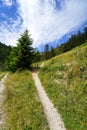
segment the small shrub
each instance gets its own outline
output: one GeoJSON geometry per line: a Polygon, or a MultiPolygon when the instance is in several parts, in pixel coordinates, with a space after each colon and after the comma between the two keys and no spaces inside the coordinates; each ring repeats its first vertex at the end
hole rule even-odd
{"type": "Polygon", "coordinates": [[[32,130],[32,127],[31,126],[27,126],[23,129],[26,130],[32,130]]]}

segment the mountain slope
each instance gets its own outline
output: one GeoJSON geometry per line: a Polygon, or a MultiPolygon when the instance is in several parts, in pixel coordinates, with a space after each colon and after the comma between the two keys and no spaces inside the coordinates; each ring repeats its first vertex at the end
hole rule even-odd
{"type": "Polygon", "coordinates": [[[63,119],[65,123],[65,128],[66,126],[67,130],[86,130],[87,126],[86,122],[87,120],[87,114],[86,110],[87,102],[87,41],[86,43],[68,52],[61,55],[55,57],[45,62],[44,67],[41,68],[39,74],[39,76],[45,89],[53,103],[55,104],[55,106],[58,110],[62,116],[63,119]]]}

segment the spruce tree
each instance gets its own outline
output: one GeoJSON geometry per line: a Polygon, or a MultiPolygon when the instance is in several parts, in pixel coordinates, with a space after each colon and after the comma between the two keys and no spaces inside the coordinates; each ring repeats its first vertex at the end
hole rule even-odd
{"type": "Polygon", "coordinates": [[[30,35],[28,35],[28,30],[25,30],[25,31],[18,40],[17,47],[13,48],[13,49],[9,57],[9,61],[8,59],[9,63],[8,66],[9,70],[14,71],[15,71],[19,69],[24,70],[25,69],[29,69],[30,65],[32,64],[33,56],[33,49],[32,44],[33,42],[31,38],[30,39],[30,35]]]}
{"type": "Polygon", "coordinates": [[[18,40],[18,51],[17,64],[18,68],[25,69],[29,68],[32,63],[33,55],[33,50],[32,46],[31,46],[33,42],[31,38],[30,39],[30,35],[28,35],[28,30],[26,30],[21,36],[18,40]]]}
{"type": "Polygon", "coordinates": [[[55,49],[51,46],[50,54],[50,58],[54,57],[55,55],[55,49]]]}
{"type": "Polygon", "coordinates": [[[50,57],[49,52],[49,46],[50,45],[46,44],[44,50],[44,56],[47,61],[50,57]]]}

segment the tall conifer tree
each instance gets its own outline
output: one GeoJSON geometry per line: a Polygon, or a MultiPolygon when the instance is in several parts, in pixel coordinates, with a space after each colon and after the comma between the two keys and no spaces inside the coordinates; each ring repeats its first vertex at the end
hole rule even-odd
{"type": "Polygon", "coordinates": [[[17,60],[18,58],[17,65],[18,63],[18,68],[20,68],[24,69],[29,68],[30,64],[31,65],[33,57],[33,50],[32,46],[31,46],[33,42],[31,38],[30,39],[30,35],[28,35],[28,30],[25,30],[25,31],[18,40],[18,55],[17,60]]]}
{"type": "Polygon", "coordinates": [[[9,67],[8,68],[13,71],[16,71],[18,69],[25,70],[23,69],[28,69],[32,63],[33,57],[33,49],[32,44],[33,42],[31,38],[30,39],[30,35],[28,35],[28,30],[25,30],[25,31],[18,40],[18,43],[16,48],[14,49],[13,47],[13,49],[10,56],[9,57],[9,67]]]}

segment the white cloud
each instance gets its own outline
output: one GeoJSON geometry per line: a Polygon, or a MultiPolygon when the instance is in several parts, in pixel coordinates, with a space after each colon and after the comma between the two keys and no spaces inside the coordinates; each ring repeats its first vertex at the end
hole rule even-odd
{"type": "MultiPolygon", "coordinates": [[[[18,12],[21,17],[22,17],[23,21],[20,30],[16,30],[18,25],[22,22],[18,22],[21,20],[14,21],[13,20],[12,25],[5,25],[1,26],[4,31],[2,31],[2,35],[0,32],[0,40],[3,39],[2,37],[4,36],[4,40],[8,43],[15,43],[15,41],[18,37],[21,32],[26,28],[28,28],[34,41],[34,47],[36,47],[42,44],[46,44],[45,43],[54,41],[59,39],[66,34],[80,27],[87,19],[87,0],[17,0],[19,6],[18,7],[18,12]],[[60,7],[56,8],[56,2],[61,2],[60,7]],[[12,29],[11,30],[10,32],[8,28],[12,29]]],[[[6,1],[11,1],[9,0],[3,0],[6,1]]]]}
{"type": "Polygon", "coordinates": [[[17,43],[17,39],[18,39],[20,35],[24,30],[23,31],[21,27],[19,31],[19,26],[21,22],[21,20],[19,16],[18,18],[15,22],[13,19],[10,19],[10,24],[9,24],[6,22],[1,23],[0,26],[0,42],[2,42],[8,45],[10,45],[15,46],[17,43]]]}
{"type": "Polygon", "coordinates": [[[66,0],[61,3],[61,9],[57,10],[56,8],[55,10],[56,5],[56,1],[59,1],[57,0],[24,0],[26,1],[21,0],[17,0],[20,6],[19,12],[23,19],[23,25],[29,28],[31,33],[34,40],[34,45],[36,46],[42,44],[44,44],[46,42],[51,42],[60,38],[65,34],[79,27],[86,20],[87,20],[86,14],[87,8],[87,0],[66,0]]]}
{"type": "Polygon", "coordinates": [[[9,7],[13,5],[13,0],[0,0],[2,1],[4,5],[9,6],[9,7]]]}

